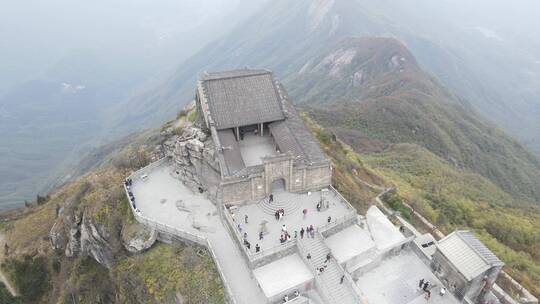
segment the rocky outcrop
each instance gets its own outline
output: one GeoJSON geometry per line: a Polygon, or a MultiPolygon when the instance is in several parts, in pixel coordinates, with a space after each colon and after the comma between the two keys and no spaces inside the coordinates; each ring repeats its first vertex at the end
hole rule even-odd
{"type": "Polygon", "coordinates": [[[173,158],[175,165],[175,173],[178,179],[195,192],[207,192],[210,199],[214,199],[217,191],[217,186],[219,182],[219,164],[215,154],[215,150],[213,142],[209,136],[199,128],[193,127],[187,127],[180,136],[175,136],[164,142],[165,154],[173,158]]]}
{"type": "Polygon", "coordinates": [[[89,256],[104,266],[109,268],[112,264],[114,257],[113,247],[110,243],[110,234],[104,226],[100,224],[96,224],[94,220],[90,219],[84,211],[80,214],[72,215],[60,218],[54,224],[49,234],[49,239],[53,248],[59,250],[63,250],[66,257],[89,256]]]}

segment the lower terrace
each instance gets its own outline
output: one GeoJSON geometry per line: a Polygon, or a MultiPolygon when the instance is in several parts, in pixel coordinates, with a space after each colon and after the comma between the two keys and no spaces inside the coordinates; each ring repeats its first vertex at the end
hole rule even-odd
{"type": "MultiPolygon", "coordinates": [[[[246,252],[251,259],[267,255],[294,246],[295,238],[301,238],[301,228],[305,230],[311,225],[317,230],[323,232],[347,221],[352,222],[357,216],[356,212],[343,197],[332,188],[319,191],[304,193],[292,193],[281,190],[273,193],[273,203],[268,198],[242,206],[229,206],[226,213],[227,221],[235,233],[238,241],[242,244],[245,234],[250,245],[249,249],[243,246],[246,252]],[[291,238],[291,240],[281,244],[280,238],[283,233],[283,224],[291,238]],[[284,215],[280,220],[276,219],[275,212],[280,209],[284,209],[284,215]],[[316,207],[322,197],[324,202],[319,212],[316,207]],[[260,251],[256,252],[256,245],[260,246],[260,251]],[[259,239],[261,230],[263,234],[263,239],[259,239]]],[[[306,232],[303,237],[308,237],[306,232]]]]}

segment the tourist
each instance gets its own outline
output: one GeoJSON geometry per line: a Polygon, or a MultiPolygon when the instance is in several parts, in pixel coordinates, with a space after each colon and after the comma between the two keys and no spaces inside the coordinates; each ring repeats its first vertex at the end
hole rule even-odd
{"type": "Polygon", "coordinates": [[[276,210],[275,215],[276,220],[279,220],[280,216],[279,218],[279,210],[276,210]]]}
{"type": "Polygon", "coordinates": [[[305,230],[304,229],[302,226],[302,230],[301,228],[300,233],[301,239],[303,239],[305,230]]]}
{"type": "Polygon", "coordinates": [[[260,250],[260,247],[258,243],[257,243],[255,247],[256,252],[257,254],[260,250]]]}
{"type": "Polygon", "coordinates": [[[427,291],[428,285],[429,287],[429,282],[425,281],[424,285],[423,286],[423,290],[426,291],[427,291]]]}
{"type": "Polygon", "coordinates": [[[319,201],[316,206],[317,211],[320,212],[321,210],[321,204],[319,201]]]}
{"type": "Polygon", "coordinates": [[[443,286],[440,290],[440,295],[441,297],[445,295],[446,291],[446,288],[444,287],[443,286]]]}
{"type": "Polygon", "coordinates": [[[273,201],[273,194],[270,194],[269,197],[269,203],[272,203],[273,201]]]}
{"type": "Polygon", "coordinates": [[[242,232],[242,229],[241,224],[239,224],[237,225],[239,232],[242,232]]]}
{"type": "Polygon", "coordinates": [[[248,215],[246,215],[244,216],[245,222],[246,225],[248,222],[248,215]]]}
{"type": "Polygon", "coordinates": [[[330,223],[331,221],[331,216],[328,216],[327,222],[330,223]]]}
{"type": "Polygon", "coordinates": [[[299,296],[299,291],[297,290],[294,291],[294,296],[297,297],[299,296]]]}
{"type": "Polygon", "coordinates": [[[261,230],[259,233],[259,240],[263,240],[263,233],[261,230]]]}
{"type": "Polygon", "coordinates": [[[286,233],[287,231],[286,225],[284,223],[282,226],[282,232],[286,233]]]}
{"type": "Polygon", "coordinates": [[[288,295],[285,295],[283,299],[284,303],[287,302],[288,302],[289,298],[288,295]]]}
{"type": "Polygon", "coordinates": [[[247,232],[244,232],[243,236],[245,240],[246,238],[247,240],[248,234],[247,236],[247,232]]]}
{"type": "Polygon", "coordinates": [[[343,284],[345,276],[346,275],[342,275],[340,279],[340,284],[343,284]]]}
{"type": "Polygon", "coordinates": [[[296,239],[298,235],[298,231],[296,229],[294,232],[294,238],[296,239]]]}
{"type": "Polygon", "coordinates": [[[235,216],[234,212],[231,212],[231,217],[234,223],[235,219],[235,216]]]}
{"type": "Polygon", "coordinates": [[[418,287],[421,288],[422,288],[422,287],[424,283],[424,278],[422,278],[419,282],[419,283],[418,287]]]}
{"type": "Polygon", "coordinates": [[[319,269],[319,273],[321,273],[326,269],[324,267],[320,267],[319,269]]]}
{"type": "Polygon", "coordinates": [[[427,289],[425,299],[428,300],[429,300],[431,296],[431,292],[428,290],[427,289]]]}
{"type": "Polygon", "coordinates": [[[330,261],[331,257],[331,255],[329,252],[326,256],[326,258],[325,262],[326,262],[330,261]]]}
{"type": "Polygon", "coordinates": [[[251,246],[249,242],[247,241],[246,240],[246,245],[248,249],[250,249],[250,245],[251,246]]]}
{"type": "Polygon", "coordinates": [[[288,233],[286,233],[286,237],[287,241],[290,241],[291,237],[288,233]]]}
{"type": "Polygon", "coordinates": [[[282,245],[285,241],[285,237],[284,239],[283,233],[280,237],[280,242],[282,245]]]}
{"type": "Polygon", "coordinates": [[[307,259],[310,260],[311,258],[311,256],[309,252],[307,255],[307,259]]]}
{"type": "Polygon", "coordinates": [[[305,219],[307,215],[308,210],[307,209],[303,209],[303,219],[305,219]]]}

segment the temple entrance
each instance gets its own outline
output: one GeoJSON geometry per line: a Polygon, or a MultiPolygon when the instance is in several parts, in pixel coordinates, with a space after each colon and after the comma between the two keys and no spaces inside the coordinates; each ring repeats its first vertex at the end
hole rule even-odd
{"type": "Polygon", "coordinates": [[[282,192],[283,192],[286,190],[285,181],[283,178],[281,178],[273,181],[271,185],[271,193],[282,192]]]}

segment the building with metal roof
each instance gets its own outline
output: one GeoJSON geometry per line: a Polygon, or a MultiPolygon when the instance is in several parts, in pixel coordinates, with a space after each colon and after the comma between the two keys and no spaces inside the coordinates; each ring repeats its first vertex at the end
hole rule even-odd
{"type": "Polygon", "coordinates": [[[469,231],[461,230],[457,230],[439,241],[432,260],[432,267],[438,276],[450,286],[454,289],[453,291],[462,298],[466,298],[474,302],[490,290],[493,283],[504,265],[504,263],[479,240],[469,231]]]}

